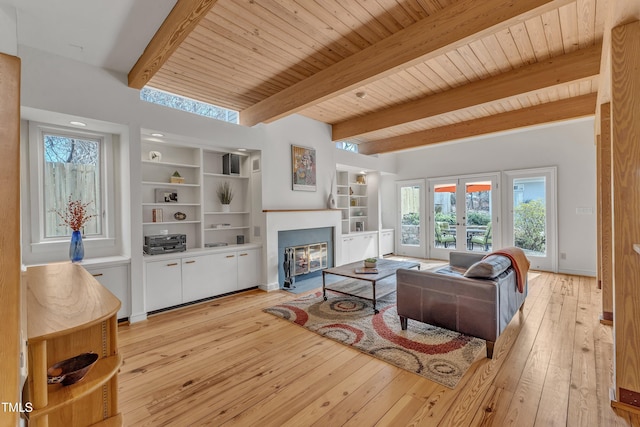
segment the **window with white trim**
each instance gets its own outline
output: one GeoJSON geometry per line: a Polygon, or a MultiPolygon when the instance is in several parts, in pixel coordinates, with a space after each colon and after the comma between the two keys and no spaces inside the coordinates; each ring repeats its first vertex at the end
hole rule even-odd
{"type": "Polygon", "coordinates": [[[72,231],[62,218],[70,201],[78,201],[86,207],[86,215],[94,215],[81,229],[84,239],[89,240],[112,239],[114,218],[111,212],[113,204],[113,192],[111,183],[113,174],[113,148],[110,134],[61,127],[31,122],[30,127],[30,173],[32,232],[32,243],[53,243],[59,241],[68,242],[72,231]]]}
{"type": "Polygon", "coordinates": [[[140,92],[140,98],[141,100],[176,109],[231,123],[238,124],[239,120],[239,112],[237,111],[195,100],[146,86],[140,92]]]}

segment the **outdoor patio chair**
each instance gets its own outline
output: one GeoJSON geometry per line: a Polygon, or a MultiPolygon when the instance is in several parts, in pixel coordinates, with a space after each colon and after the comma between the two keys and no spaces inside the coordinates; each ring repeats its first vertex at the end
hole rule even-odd
{"type": "Polygon", "coordinates": [[[446,249],[449,243],[456,243],[456,239],[455,235],[451,234],[447,234],[443,233],[443,229],[442,227],[446,225],[446,228],[448,231],[449,225],[447,222],[442,223],[440,222],[436,222],[435,227],[435,240],[436,244],[442,244],[446,249]]]}
{"type": "Polygon", "coordinates": [[[484,251],[488,251],[492,243],[492,226],[490,222],[486,227],[485,234],[472,236],[469,241],[470,249],[473,250],[474,244],[478,244],[483,246],[484,251]]]}

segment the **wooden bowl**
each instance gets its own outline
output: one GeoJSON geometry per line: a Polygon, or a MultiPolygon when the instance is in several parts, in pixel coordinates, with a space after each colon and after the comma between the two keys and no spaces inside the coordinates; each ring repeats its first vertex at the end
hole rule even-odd
{"type": "Polygon", "coordinates": [[[88,373],[91,368],[97,361],[99,357],[97,353],[84,353],[54,364],[54,365],[47,369],[48,383],[51,384],[61,383],[65,386],[73,384],[81,380],[88,373]]]}

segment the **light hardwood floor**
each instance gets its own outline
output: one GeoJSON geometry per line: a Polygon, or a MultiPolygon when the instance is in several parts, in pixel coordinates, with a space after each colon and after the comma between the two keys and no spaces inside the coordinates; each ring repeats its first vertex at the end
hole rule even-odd
{"type": "Polygon", "coordinates": [[[477,360],[456,388],[452,390],[265,313],[261,309],[298,297],[283,291],[270,292],[252,291],[156,315],[141,323],[119,326],[119,345],[125,361],[119,377],[120,408],[126,426],[198,426],[202,425],[279,426],[403,426],[407,425],[442,426],[512,425],[519,426],[640,426],[640,416],[612,410],[609,401],[612,371],[612,329],[600,324],[601,296],[593,278],[534,272],[524,310],[515,317],[496,344],[494,358],[477,360]]]}

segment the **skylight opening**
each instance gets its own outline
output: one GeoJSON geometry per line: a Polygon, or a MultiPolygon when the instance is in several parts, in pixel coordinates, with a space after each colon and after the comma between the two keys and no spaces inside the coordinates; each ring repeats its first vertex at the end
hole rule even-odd
{"type": "Polygon", "coordinates": [[[140,99],[145,101],[191,113],[235,124],[239,124],[239,112],[188,98],[166,92],[148,87],[144,87],[140,92],[140,99]]]}

